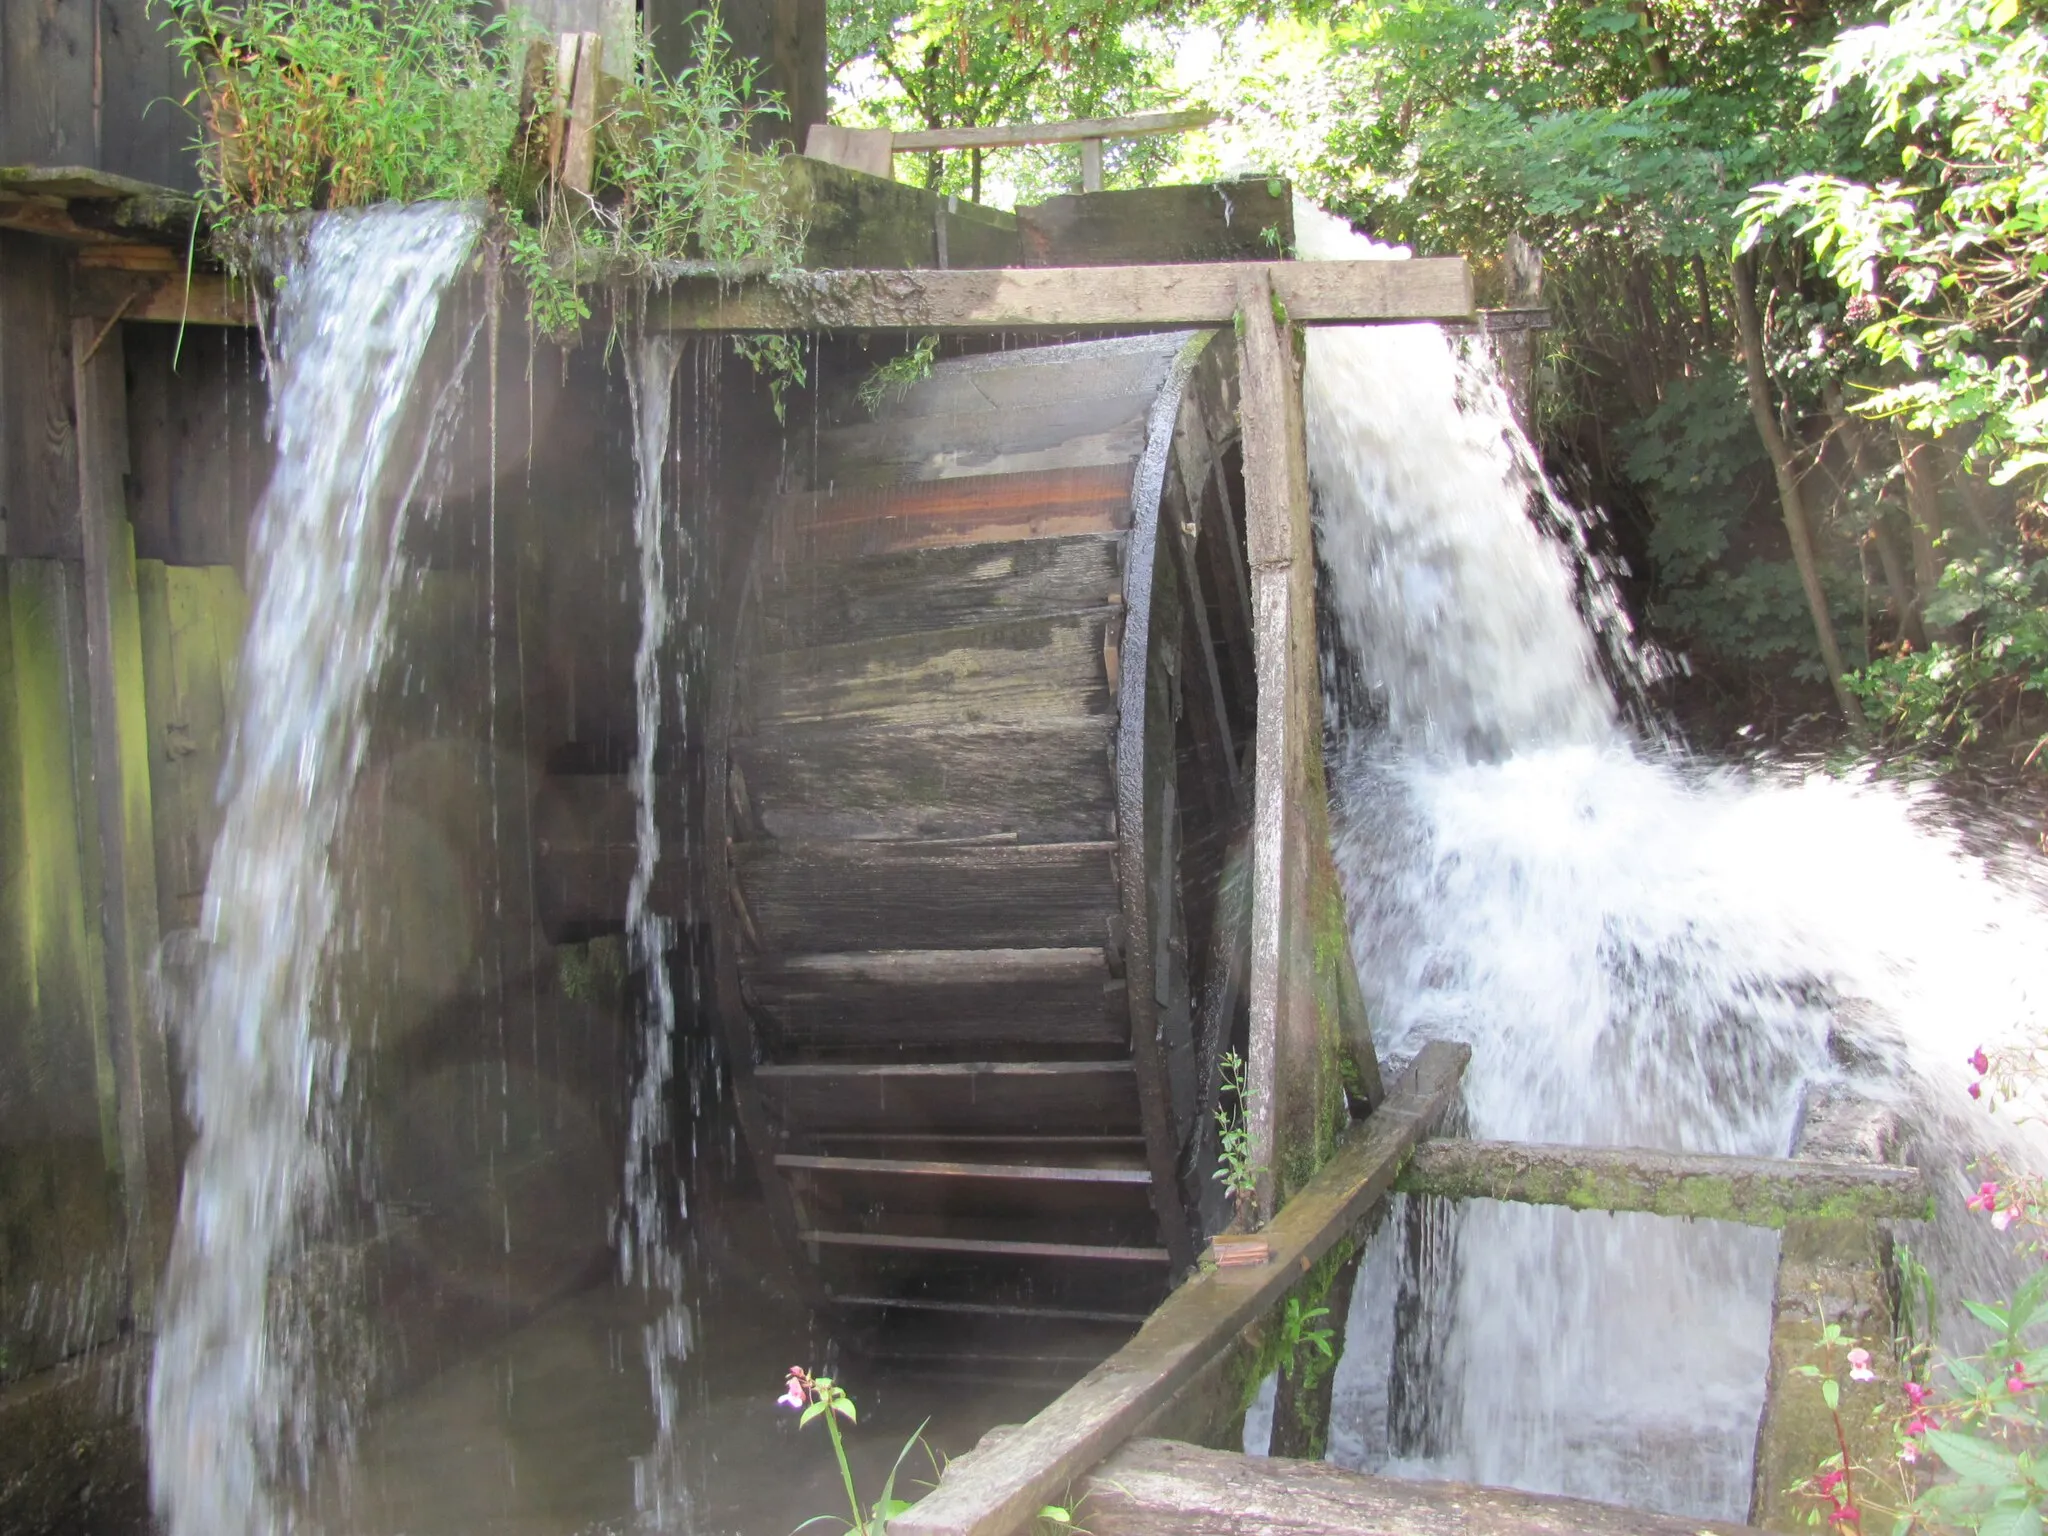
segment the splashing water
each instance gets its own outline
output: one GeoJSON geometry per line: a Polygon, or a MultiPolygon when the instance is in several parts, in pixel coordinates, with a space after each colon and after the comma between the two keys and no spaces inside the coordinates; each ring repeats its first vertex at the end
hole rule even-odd
{"type": "Polygon", "coordinates": [[[147,1403],[152,1495],[171,1536],[265,1536],[294,1524],[278,1480],[305,1471],[326,1405],[317,1402],[302,1319],[281,1317],[270,1292],[329,1199],[336,1129],[328,1117],[345,1067],[336,1036],[317,1016],[316,995],[339,901],[332,851],[364,748],[364,699],[384,657],[402,520],[428,459],[433,433],[412,465],[391,464],[445,289],[467,256],[479,225],[474,209],[430,205],[323,216],[313,224],[303,256],[290,266],[280,308],[273,428],[278,462],[252,526],[253,609],[244,652],[239,710],[223,774],[224,820],[205,893],[205,965],[184,1030],[189,1109],[198,1134],[185,1174],[147,1403]]]}
{"type": "Polygon", "coordinates": [[[668,1098],[674,1067],[676,1003],[667,965],[672,925],[648,905],[662,846],[658,826],[656,761],[662,713],[661,659],[673,618],[664,548],[663,466],[670,437],[672,388],[683,344],[671,334],[640,339],[630,360],[629,381],[634,410],[637,478],[635,534],[640,561],[642,625],[634,662],[637,744],[632,776],[636,805],[636,863],[628,895],[626,925],[633,962],[646,978],[640,1070],[632,1099],[619,1246],[624,1280],[652,1293],[660,1310],[644,1329],[643,1345],[657,1423],[657,1445],[635,1467],[636,1506],[656,1531],[689,1530],[690,1505],[677,1442],[681,1409],[674,1369],[689,1353],[690,1316],[684,1301],[681,1259],[671,1243],[657,1157],[669,1138],[668,1098]]]}
{"type": "MultiPolygon", "coordinates": [[[[1928,795],[1815,775],[1711,769],[1628,732],[1611,686],[1641,680],[1622,616],[1588,551],[1586,526],[1545,487],[1489,366],[1429,325],[1311,332],[1304,395],[1319,543],[1336,643],[1328,696],[1365,703],[1340,719],[1331,774],[1356,955],[1380,1051],[1402,1059],[1433,1038],[1474,1045],[1464,1101],[1473,1136],[1781,1156],[1791,1148],[1804,1087],[1840,1078],[1899,1110],[1922,1161],[1955,1208],[1966,1163],[1997,1145],[2038,1164],[2041,1153],[1968,1112],[1963,1059],[1976,1044],[2021,1036],[2048,1000],[2048,924],[2040,900],[1966,855],[1928,795]]],[[[1586,1496],[1702,1517],[1746,1517],[1778,1243],[1767,1230],[1474,1202],[1419,1207],[1389,1220],[1367,1256],[1336,1391],[1331,1455],[1352,1464],[1586,1496]]],[[[1986,1295],[2004,1286],[1978,1229],[1946,1220],[1916,1245],[1952,1293],[1986,1295]]],[[[1363,255],[1356,238],[1314,218],[1298,220],[1309,255],[1363,255]]]]}

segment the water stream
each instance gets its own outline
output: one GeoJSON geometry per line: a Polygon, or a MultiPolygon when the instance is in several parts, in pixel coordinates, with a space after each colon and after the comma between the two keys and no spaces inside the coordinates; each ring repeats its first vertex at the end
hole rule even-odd
{"type": "MultiPolygon", "coordinates": [[[[1969,1159],[2002,1142],[2034,1157],[1963,1098],[1968,1052],[2037,1023],[2048,988],[2048,928],[2039,899],[1965,853],[1928,795],[1803,772],[1715,768],[1693,761],[1619,706],[1643,672],[1581,519],[1548,489],[1482,352],[1427,325],[1311,332],[1304,390],[1318,536],[1336,642],[1326,669],[1336,743],[1330,770],[1355,951],[1380,1052],[1398,1061],[1438,1037],[1474,1045],[1464,1104],[1473,1136],[1782,1156],[1791,1149],[1803,1089],[1842,1078],[1899,1109],[1951,1212],[1923,1246],[1952,1293],[1984,1294],[2001,1283],[1995,1257],[1954,1207],[1969,1159]]],[[[1396,1212],[1368,1254],[1337,1389],[1332,1456],[1350,1464],[1575,1494],[1693,1515],[1743,1519],[1764,1376],[1777,1238],[1766,1230],[1472,1202],[1396,1212]]],[[[1307,219],[1309,254],[1360,255],[1355,236],[1307,219]]]]}
{"type": "Polygon", "coordinates": [[[663,713],[665,653],[672,620],[671,584],[665,547],[671,534],[663,497],[663,470],[670,434],[673,384],[683,345],[674,335],[651,335],[637,342],[628,365],[635,420],[635,537],[639,560],[641,627],[633,664],[637,727],[632,779],[636,808],[636,858],[625,918],[633,965],[645,978],[639,1071],[631,1099],[619,1246],[623,1279],[651,1294],[658,1310],[642,1332],[655,1416],[657,1443],[635,1470],[636,1504],[657,1531],[689,1530],[690,1508],[677,1439],[682,1412],[675,1372],[690,1348],[690,1316],[684,1301],[682,1262],[669,1230],[666,1192],[658,1161],[670,1140],[669,1110],[677,1020],[676,999],[667,966],[673,924],[651,908],[650,897],[662,851],[658,817],[662,781],[656,774],[663,713]]]}
{"type": "Polygon", "coordinates": [[[340,897],[332,850],[364,751],[363,700],[380,667],[398,574],[399,523],[431,456],[431,430],[406,460],[408,409],[444,291],[473,246],[478,218],[469,208],[429,205],[320,217],[284,273],[275,334],[273,432],[278,460],[252,529],[252,604],[238,709],[223,776],[224,826],[213,856],[203,915],[204,957],[193,1006],[182,1022],[190,1114],[198,1135],[185,1174],[147,1402],[152,1494],[171,1536],[265,1536],[292,1523],[285,1482],[302,1479],[334,1417],[311,1384],[308,1305],[275,1306],[273,1293],[331,1194],[335,1137],[328,1118],[342,1083],[346,1057],[323,1016],[322,978],[340,897]]]}

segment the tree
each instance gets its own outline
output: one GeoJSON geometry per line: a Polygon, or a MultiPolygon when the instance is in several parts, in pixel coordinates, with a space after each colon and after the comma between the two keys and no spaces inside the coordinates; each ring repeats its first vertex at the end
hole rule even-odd
{"type": "MultiPolygon", "coordinates": [[[[876,126],[926,129],[1114,114],[1156,105],[1163,99],[1155,62],[1130,34],[1131,25],[1172,9],[1166,0],[837,0],[830,10],[831,68],[842,95],[855,94],[854,111],[876,126]]],[[[923,170],[927,187],[980,197],[984,156],[976,150],[964,156],[928,155],[923,170]]],[[[1113,148],[1124,160],[1158,160],[1162,150],[1141,142],[1113,148]]],[[[1010,152],[1026,174],[1045,171],[1046,152],[1010,152]]]]}

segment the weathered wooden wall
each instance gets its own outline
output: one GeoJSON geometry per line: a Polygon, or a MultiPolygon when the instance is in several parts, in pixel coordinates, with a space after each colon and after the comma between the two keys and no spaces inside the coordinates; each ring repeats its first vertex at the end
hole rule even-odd
{"type": "Polygon", "coordinates": [[[161,11],[146,0],[14,0],[0,9],[0,165],[83,166],[181,190],[197,187],[197,168],[189,122],[178,102],[186,90],[177,56],[165,44],[161,11]]]}

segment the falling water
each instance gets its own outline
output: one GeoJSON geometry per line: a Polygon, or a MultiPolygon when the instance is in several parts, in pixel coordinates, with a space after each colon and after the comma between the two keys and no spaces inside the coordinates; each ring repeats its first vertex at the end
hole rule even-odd
{"type": "Polygon", "coordinates": [[[659,1310],[645,1326],[643,1345],[657,1423],[657,1445],[635,1468],[636,1504],[656,1531],[688,1529],[691,1512],[677,1442],[681,1411],[675,1368],[688,1354],[690,1319],[682,1294],[682,1264],[668,1231],[665,1188],[656,1159],[669,1140],[668,1105],[674,1062],[676,1003],[667,965],[672,925],[649,905],[660,854],[656,770],[663,700],[661,664],[673,617],[664,545],[663,465],[668,453],[673,385],[682,343],[672,335],[651,335],[638,341],[628,372],[635,417],[636,504],[635,534],[639,557],[642,623],[634,663],[637,741],[632,778],[636,804],[636,862],[628,896],[626,922],[633,963],[645,978],[640,1070],[632,1098],[619,1247],[624,1278],[651,1294],[659,1310]]]}
{"type": "Polygon", "coordinates": [[[468,208],[430,205],[321,217],[286,272],[278,316],[273,430],[278,462],[252,526],[253,609],[241,669],[241,698],[223,776],[224,823],[212,860],[202,923],[208,949],[184,1035],[189,1109],[198,1134],[185,1174],[147,1405],[152,1495],[171,1536],[266,1536],[293,1524],[279,1481],[305,1471],[321,1415],[307,1357],[306,1322],[272,1307],[271,1290],[329,1197],[336,1130],[328,1114],[345,1067],[336,1035],[319,1015],[317,996],[338,902],[332,850],[364,748],[363,701],[383,659],[403,514],[427,459],[392,463],[443,292],[472,247],[478,220],[468,208]]]}
{"type": "MultiPolygon", "coordinates": [[[[1307,432],[1336,653],[1330,697],[1349,696],[1331,766],[1355,949],[1380,1050],[1401,1059],[1432,1038],[1472,1042],[1465,1106],[1473,1136],[1775,1155],[1791,1149],[1803,1087],[1844,1077],[1896,1107],[1951,1204],[1965,1164],[2003,1135],[1966,1107],[1963,1059],[1978,1042],[2020,1036],[2048,997],[2048,927],[2040,901],[1966,855],[1924,795],[1824,776],[1711,769],[1624,723],[1613,689],[1635,666],[1621,613],[1588,555],[1586,525],[1547,488],[1485,360],[1428,325],[1312,332],[1305,380],[1307,432]]],[[[1332,1455],[1352,1464],[1562,1492],[1700,1516],[1744,1518],[1764,1375],[1777,1239],[1765,1230],[1475,1202],[1421,1205],[1388,1222],[1369,1254],[1337,1389],[1332,1455]]],[[[1923,1244],[1952,1289],[1980,1295],[1998,1283],[1971,1231],[1952,1221],[1923,1244]]],[[[1356,237],[1303,219],[1309,255],[1357,255],[1356,237]]]]}

